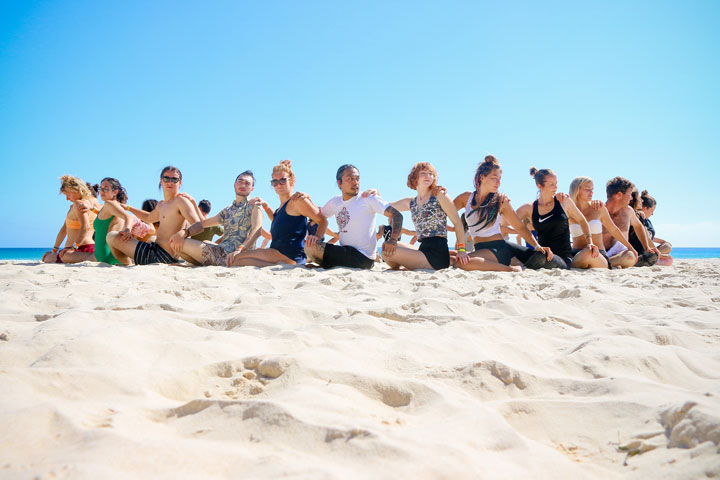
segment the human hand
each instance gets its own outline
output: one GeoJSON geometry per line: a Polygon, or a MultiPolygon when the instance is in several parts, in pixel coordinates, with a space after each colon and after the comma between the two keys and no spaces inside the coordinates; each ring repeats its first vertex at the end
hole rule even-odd
{"type": "Polygon", "coordinates": [[[368,189],[362,192],[361,196],[362,198],[366,198],[370,196],[380,196],[379,192],[377,189],[371,188],[372,189],[368,189]]]}
{"type": "Polygon", "coordinates": [[[174,254],[176,255],[180,254],[183,246],[186,231],[181,230],[170,237],[169,242],[174,254]]]}
{"type": "Polygon", "coordinates": [[[395,253],[397,246],[397,240],[390,238],[383,243],[382,247],[382,251],[385,256],[391,256],[395,253]]]}
{"type": "Polygon", "coordinates": [[[601,209],[604,205],[604,203],[600,200],[592,200],[590,203],[592,208],[596,210],[597,210],[601,209]]]}
{"type": "Polygon", "coordinates": [[[240,245],[237,250],[227,255],[226,262],[227,267],[232,267],[234,262],[236,258],[242,254],[245,250],[245,247],[242,245],[240,245]]]}
{"type": "Polygon", "coordinates": [[[118,237],[123,241],[127,241],[133,238],[131,232],[126,228],[124,228],[124,229],[118,232],[118,237]]]}
{"type": "Polygon", "coordinates": [[[464,265],[468,263],[469,259],[469,255],[465,252],[457,252],[457,261],[462,265],[464,265]]]}
{"type": "Polygon", "coordinates": [[[296,192],[291,196],[290,200],[295,201],[301,201],[306,199],[310,199],[309,195],[303,192],[296,192]]]}
{"type": "Polygon", "coordinates": [[[599,255],[599,248],[595,245],[591,243],[587,246],[590,248],[591,256],[593,258],[597,258],[599,255]]]}
{"type": "Polygon", "coordinates": [[[439,185],[435,185],[437,186],[433,189],[432,194],[433,196],[437,197],[442,194],[442,195],[446,195],[447,193],[447,189],[443,186],[439,185]]]}
{"type": "Polygon", "coordinates": [[[195,204],[195,199],[189,194],[185,192],[180,192],[176,195],[179,197],[185,198],[195,204]]]}
{"type": "Polygon", "coordinates": [[[318,236],[314,235],[307,235],[305,240],[306,244],[307,247],[311,248],[318,244],[318,243],[322,241],[318,236]]]}
{"type": "Polygon", "coordinates": [[[555,198],[561,203],[571,197],[568,194],[561,192],[557,192],[559,193],[556,193],[555,198]]]}
{"type": "Polygon", "coordinates": [[[552,251],[549,247],[545,247],[539,245],[534,249],[543,253],[546,257],[548,261],[552,260],[553,256],[553,252],[552,251]]]}

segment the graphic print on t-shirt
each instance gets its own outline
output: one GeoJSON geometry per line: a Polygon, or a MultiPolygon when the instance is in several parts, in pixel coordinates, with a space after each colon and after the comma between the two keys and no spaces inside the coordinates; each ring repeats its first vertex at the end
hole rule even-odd
{"type": "Polygon", "coordinates": [[[350,216],[345,205],[336,215],[336,220],[340,231],[344,231],[350,220],[350,216]]]}

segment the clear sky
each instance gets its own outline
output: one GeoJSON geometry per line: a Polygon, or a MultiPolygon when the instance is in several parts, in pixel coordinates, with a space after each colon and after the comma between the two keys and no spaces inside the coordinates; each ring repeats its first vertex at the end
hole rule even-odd
{"type": "Polygon", "coordinates": [[[492,152],[503,164],[502,187],[516,207],[535,198],[536,189],[527,169],[532,166],[555,169],[563,191],[578,174],[595,178],[595,197],[604,199],[604,182],[616,175],[625,176],[655,196],[659,204],[653,221],[659,236],[679,246],[720,246],[720,216],[717,212],[720,148],[720,1],[487,2],[475,1],[167,1],[127,0],[117,2],[2,0],[0,4],[0,175],[0,247],[50,247],[69,204],[58,192],[60,175],[68,173],[96,183],[106,176],[117,177],[129,192],[131,205],[162,196],[157,187],[161,167],[171,164],[182,169],[185,192],[211,200],[214,213],[234,200],[233,181],[239,172],[252,168],[258,181],[255,192],[276,208],[279,202],[269,184],[272,165],[291,158],[298,179],[296,187],[321,205],[338,192],[334,177],[338,165],[351,162],[360,168],[362,188],[376,187],[389,202],[412,194],[405,181],[414,162],[431,161],[452,196],[470,189],[476,164],[492,152]]]}

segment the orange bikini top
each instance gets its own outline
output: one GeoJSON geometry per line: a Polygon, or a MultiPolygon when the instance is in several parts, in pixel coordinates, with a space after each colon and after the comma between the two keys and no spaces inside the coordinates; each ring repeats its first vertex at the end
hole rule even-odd
{"type": "MultiPolygon", "coordinates": [[[[67,229],[73,229],[77,230],[81,229],[81,224],[80,220],[74,220],[67,217],[66,216],[66,220],[65,224],[67,229]]],[[[89,218],[90,230],[93,230],[93,221],[97,215],[91,210],[88,211],[89,218]]]]}
{"type": "Polygon", "coordinates": [[[72,229],[79,230],[81,227],[81,222],[78,220],[70,220],[72,219],[66,217],[66,226],[68,229],[72,229]]]}

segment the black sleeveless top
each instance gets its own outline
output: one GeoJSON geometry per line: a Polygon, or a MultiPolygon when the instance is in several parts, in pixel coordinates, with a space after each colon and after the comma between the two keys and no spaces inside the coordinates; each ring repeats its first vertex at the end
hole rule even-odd
{"type": "MultiPolygon", "coordinates": [[[[628,241],[639,254],[645,253],[645,249],[640,240],[632,224],[629,229],[628,236],[628,241]]],[[[655,234],[654,228],[650,220],[642,217],[638,215],[638,218],[642,224],[646,227],[651,240],[654,238],[655,234]]]]}
{"type": "Polygon", "coordinates": [[[568,219],[567,215],[558,201],[553,198],[554,206],[550,212],[542,216],[539,215],[538,208],[538,201],[533,202],[532,218],[532,222],[538,237],[538,241],[542,246],[549,247],[554,254],[564,257],[572,258],[568,219]]]}

